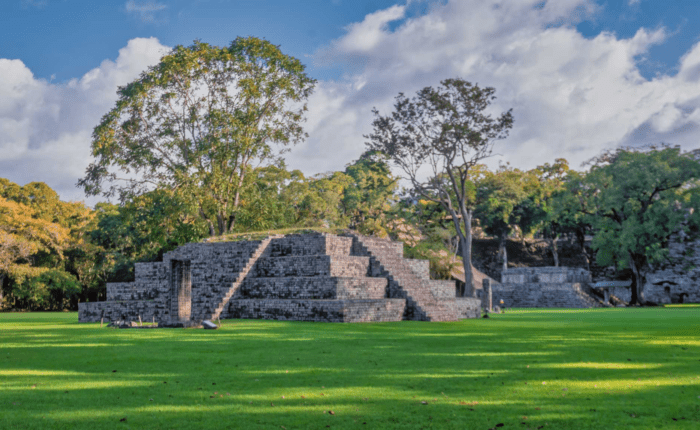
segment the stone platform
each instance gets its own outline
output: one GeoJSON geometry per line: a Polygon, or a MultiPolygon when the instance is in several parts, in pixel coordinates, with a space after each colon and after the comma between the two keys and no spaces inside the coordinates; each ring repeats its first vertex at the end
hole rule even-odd
{"type": "Polygon", "coordinates": [[[80,322],[139,320],[157,322],[161,325],[198,324],[202,321],[231,318],[244,318],[336,322],[369,322],[411,320],[436,321],[453,321],[463,318],[474,318],[480,315],[480,301],[475,298],[456,298],[454,281],[431,281],[427,261],[404,259],[403,243],[351,234],[337,235],[319,233],[266,238],[260,241],[209,243],[190,243],[164,255],[162,262],[135,264],[136,281],[132,283],[108,283],[106,302],[82,303],[78,306],[80,322]]]}
{"type": "Polygon", "coordinates": [[[590,308],[603,306],[602,302],[590,294],[591,275],[588,271],[579,268],[561,267],[533,267],[529,268],[510,268],[502,274],[502,283],[492,285],[493,305],[499,305],[502,299],[505,307],[541,308],[590,308]]]}

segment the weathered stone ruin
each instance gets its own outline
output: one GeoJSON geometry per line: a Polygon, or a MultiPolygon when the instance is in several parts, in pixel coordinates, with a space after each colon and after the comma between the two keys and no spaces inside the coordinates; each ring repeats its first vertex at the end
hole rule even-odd
{"type": "Polygon", "coordinates": [[[655,267],[653,271],[647,275],[644,290],[645,299],[659,304],[680,303],[700,303],[700,240],[689,240],[685,234],[675,234],[668,243],[669,253],[668,262],[655,267]]]}
{"type": "Polygon", "coordinates": [[[602,302],[590,293],[591,274],[585,269],[565,267],[533,267],[531,268],[510,268],[502,274],[502,283],[494,283],[491,287],[492,291],[493,303],[498,305],[502,299],[505,307],[519,307],[528,308],[532,307],[553,308],[586,308],[603,306],[602,302]]]}
{"type": "Polygon", "coordinates": [[[185,326],[198,325],[205,320],[241,318],[336,322],[366,322],[412,320],[431,321],[452,321],[464,318],[474,318],[480,316],[479,299],[456,297],[455,281],[430,280],[428,261],[404,259],[402,243],[350,234],[344,236],[321,233],[268,238],[258,241],[207,243],[190,243],[164,255],[162,262],[136,263],[134,283],[107,283],[107,301],[79,304],[79,322],[118,321],[154,321],[163,326],[185,326]]]}

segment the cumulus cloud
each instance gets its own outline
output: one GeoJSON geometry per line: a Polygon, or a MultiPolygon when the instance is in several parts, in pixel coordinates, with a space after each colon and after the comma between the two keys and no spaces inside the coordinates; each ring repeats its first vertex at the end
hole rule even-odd
{"type": "Polygon", "coordinates": [[[121,48],[116,61],[106,60],[82,77],[63,84],[54,84],[35,78],[30,70],[19,60],[0,59],[0,155],[0,169],[2,176],[20,184],[36,181],[45,182],[60,193],[62,198],[72,200],[84,200],[84,194],[74,186],[90,162],[90,146],[92,129],[115,104],[118,86],[124,85],[135,79],[141,71],[154,64],[169,50],[155,38],[130,40],[125,48],[121,48]]]}
{"type": "Polygon", "coordinates": [[[383,115],[391,111],[394,97],[400,92],[410,96],[425,85],[437,86],[442,79],[460,77],[483,86],[495,87],[497,99],[492,108],[494,116],[512,107],[515,123],[509,138],[496,144],[495,151],[500,154],[490,162],[507,161],[520,168],[531,168],[559,157],[567,158],[574,167],[604,150],[623,145],[657,144],[662,141],[693,149],[700,144],[700,44],[695,45],[680,61],[677,76],[662,75],[647,81],[637,68],[651,46],[666,43],[670,35],[662,28],[653,30],[641,28],[629,39],[604,32],[593,38],[586,38],[576,30],[575,24],[600,12],[599,6],[591,0],[575,0],[502,2],[497,0],[463,0],[434,5],[425,15],[407,18],[404,6],[395,6],[367,15],[363,21],[347,27],[346,34],[318,51],[314,58],[321,64],[331,62],[347,64],[349,72],[336,82],[321,82],[309,103],[308,142],[289,153],[288,160],[291,167],[315,172],[341,169],[364,150],[364,135],[371,131],[372,107],[377,107],[383,115]],[[399,22],[392,30],[387,24],[392,21],[399,22]]]}
{"type": "Polygon", "coordinates": [[[126,12],[133,14],[145,23],[151,23],[156,22],[156,17],[158,13],[164,11],[167,7],[166,5],[152,0],[142,2],[138,2],[134,0],[129,0],[125,5],[126,12]]]}

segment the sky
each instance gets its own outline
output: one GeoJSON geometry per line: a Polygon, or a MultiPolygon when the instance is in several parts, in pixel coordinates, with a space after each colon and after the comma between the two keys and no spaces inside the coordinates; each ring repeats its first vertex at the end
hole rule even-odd
{"type": "Polygon", "coordinates": [[[667,143],[689,150],[700,147],[700,2],[693,0],[283,0],[0,0],[0,175],[22,185],[35,181],[48,183],[64,200],[85,201],[89,206],[102,199],[86,197],[75,185],[92,159],[90,148],[92,129],[115,104],[117,88],[132,81],[176,45],[189,45],[196,39],[223,47],[239,36],[257,36],[280,46],[283,53],[299,58],[318,83],[309,101],[305,129],[310,136],[285,155],[288,167],[309,175],[343,169],[365,150],[363,135],[371,133],[372,108],[390,114],[395,96],[402,91],[409,97],[425,86],[438,86],[443,79],[458,77],[496,90],[496,100],[490,108],[494,116],[512,108],[515,122],[508,138],[496,143],[490,165],[508,162],[515,167],[527,169],[565,157],[573,168],[609,148],[667,143]]]}

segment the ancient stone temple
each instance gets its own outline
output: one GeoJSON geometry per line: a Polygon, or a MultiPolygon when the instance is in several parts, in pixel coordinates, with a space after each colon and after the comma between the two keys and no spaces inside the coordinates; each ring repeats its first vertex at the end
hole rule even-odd
{"type": "Polygon", "coordinates": [[[457,298],[454,281],[430,280],[428,261],[403,258],[403,243],[351,234],[337,235],[316,233],[267,238],[259,241],[204,243],[190,243],[164,255],[162,262],[135,263],[135,283],[107,283],[107,302],[79,303],[79,318],[80,322],[115,321],[155,321],[164,326],[196,326],[204,320],[236,318],[342,322],[398,321],[402,320],[449,321],[480,316],[480,301],[475,298],[457,298]]]}

